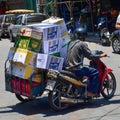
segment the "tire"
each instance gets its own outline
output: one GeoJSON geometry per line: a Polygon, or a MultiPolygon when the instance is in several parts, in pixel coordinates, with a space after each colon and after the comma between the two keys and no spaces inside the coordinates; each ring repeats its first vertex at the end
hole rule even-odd
{"type": "Polygon", "coordinates": [[[104,82],[103,83],[103,87],[101,92],[102,96],[106,99],[110,99],[114,96],[116,89],[116,79],[113,73],[111,72],[109,73],[108,74],[108,78],[105,78],[104,82]]]}
{"type": "Polygon", "coordinates": [[[64,90],[63,92],[63,87],[68,87],[63,83],[59,82],[58,81],[54,87],[53,91],[50,91],[48,97],[49,104],[52,109],[56,111],[60,111],[68,108],[69,106],[69,104],[67,103],[63,103],[60,101],[61,97],[65,92],[64,90]]]}
{"type": "Polygon", "coordinates": [[[15,94],[16,97],[19,101],[24,102],[32,101],[33,99],[31,97],[31,99],[27,97],[25,97],[21,95],[15,94]]]}
{"type": "Polygon", "coordinates": [[[119,37],[116,36],[112,38],[112,46],[113,50],[115,53],[119,53],[120,55],[120,41],[119,37]]]}

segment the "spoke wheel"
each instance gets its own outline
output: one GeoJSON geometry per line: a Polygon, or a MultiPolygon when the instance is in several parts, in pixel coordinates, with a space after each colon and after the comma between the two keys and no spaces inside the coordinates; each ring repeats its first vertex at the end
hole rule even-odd
{"type": "Polygon", "coordinates": [[[112,47],[114,52],[116,53],[120,53],[120,41],[118,37],[114,37],[112,41],[112,47]]]}
{"type": "Polygon", "coordinates": [[[53,91],[50,92],[48,96],[49,104],[53,110],[58,111],[64,110],[65,109],[69,107],[69,104],[68,103],[64,103],[60,101],[61,99],[61,95],[62,97],[65,92],[64,89],[66,87],[64,83],[57,82],[53,90],[53,91]]]}
{"type": "Polygon", "coordinates": [[[103,97],[107,99],[111,99],[114,95],[116,90],[116,80],[114,75],[111,71],[108,75],[108,78],[105,78],[104,82],[103,83],[102,92],[101,93],[103,97]]]}

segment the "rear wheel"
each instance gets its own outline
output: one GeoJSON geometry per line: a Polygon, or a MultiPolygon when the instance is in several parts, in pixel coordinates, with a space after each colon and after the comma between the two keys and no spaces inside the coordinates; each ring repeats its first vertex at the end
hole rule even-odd
{"type": "Polygon", "coordinates": [[[102,88],[102,92],[101,93],[103,97],[107,99],[111,99],[114,95],[116,90],[116,79],[113,73],[111,72],[109,73],[108,74],[108,78],[105,78],[103,84],[102,88]]]}
{"type": "Polygon", "coordinates": [[[116,36],[112,38],[112,47],[114,52],[116,53],[120,53],[120,42],[119,37],[116,36]]]}
{"type": "Polygon", "coordinates": [[[61,96],[64,96],[65,90],[67,86],[63,83],[59,82],[58,81],[54,87],[53,91],[50,92],[48,96],[49,104],[53,110],[54,109],[56,111],[64,110],[65,109],[69,107],[69,105],[70,104],[61,102],[61,96]]]}
{"type": "Polygon", "coordinates": [[[15,94],[16,98],[20,101],[23,102],[27,102],[33,100],[33,98],[29,98],[21,95],[15,94]]]}

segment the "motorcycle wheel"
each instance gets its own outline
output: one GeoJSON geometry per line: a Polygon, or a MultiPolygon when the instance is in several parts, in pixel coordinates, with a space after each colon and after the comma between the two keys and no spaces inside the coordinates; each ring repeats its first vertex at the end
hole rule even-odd
{"type": "Polygon", "coordinates": [[[113,50],[115,53],[119,53],[120,55],[120,41],[118,37],[116,36],[112,38],[112,46],[113,50]]]}
{"type": "Polygon", "coordinates": [[[108,74],[108,78],[105,78],[103,84],[101,93],[104,98],[106,99],[110,99],[114,96],[116,89],[116,79],[113,73],[111,72],[109,73],[108,74]]]}
{"type": "Polygon", "coordinates": [[[56,111],[60,111],[68,108],[69,106],[69,104],[68,103],[64,103],[60,101],[61,97],[65,92],[64,89],[66,86],[64,83],[59,82],[58,81],[54,87],[53,91],[50,91],[48,97],[49,104],[52,109],[56,111]]]}
{"type": "Polygon", "coordinates": [[[34,99],[32,98],[25,97],[21,95],[15,94],[16,97],[19,101],[24,102],[32,101],[34,99]]]}

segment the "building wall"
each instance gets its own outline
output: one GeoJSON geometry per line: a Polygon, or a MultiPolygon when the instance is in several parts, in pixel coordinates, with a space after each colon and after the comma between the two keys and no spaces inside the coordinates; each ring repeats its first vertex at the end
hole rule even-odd
{"type": "Polygon", "coordinates": [[[9,10],[16,9],[25,9],[26,8],[26,4],[25,0],[6,0],[7,4],[8,4],[9,10]]]}
{"type": "Polygon", "coordinates": [[[38,0],[6,0],[6,1],[8,5],[9,10],[16,9],[27,9],[34,10],[36,13],[37,9],[36,2],[38,0]]]}
{"type": "Polygon", "coordinates": [[[36,7],[37,3],[37,0],[26,0],[26,9],[30,9],[35,11],[36,13],[37,11],[37,5],[36,7]]]}

